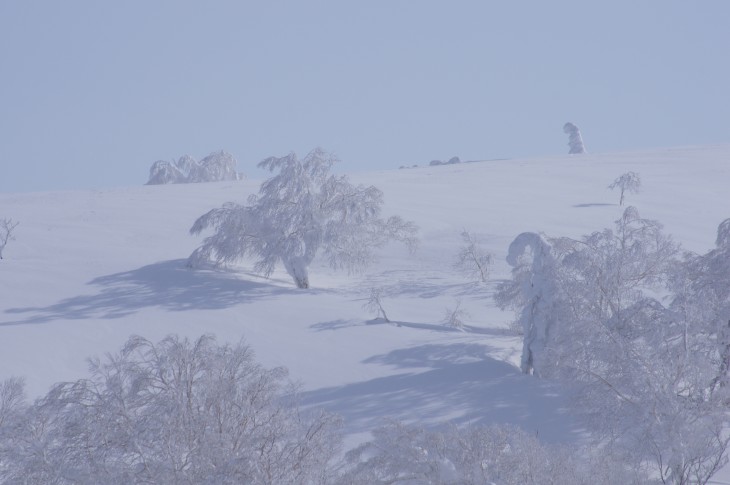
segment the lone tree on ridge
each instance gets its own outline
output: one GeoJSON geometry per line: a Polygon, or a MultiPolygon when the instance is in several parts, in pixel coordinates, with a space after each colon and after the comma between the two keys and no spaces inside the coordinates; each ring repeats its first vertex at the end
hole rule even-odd
{"type": "Polygon", "coordinates": [[[581,133],[579,129],[575,124],[569,122],[564,124],[563,131],[569,135],[569,140],[568,144],[569,148],[569,154],[582,154],[586,153],[581,133]]]}

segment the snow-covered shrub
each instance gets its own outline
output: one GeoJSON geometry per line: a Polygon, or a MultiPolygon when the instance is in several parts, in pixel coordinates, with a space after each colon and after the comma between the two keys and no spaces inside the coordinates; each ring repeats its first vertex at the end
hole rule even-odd
{"type": "Polygon", "coordinates": [[[537,375],[560,379],[575,391],[573,403],[605,448],[628,459],[652,463],[665,484],[705,483],[727,460],[728,434],[725,430],[730,386],[719,385],[727,376],[730,348],[728,333],[730,281],[726,257],[730,251],[724,244],[730,223],[720,225],[717,249],[703,256],[688,256],[680,262],[678,246],[663,231],[658,222],[641,218],[635,208],[629,206],[614,227],[578,239],[550,239],[531,233],[521,234],[510,247],[508,261],[513,267],[513,280],[502,285],[497,294],[498,304],[516,308],[525,327],[522,370],[531,360],[537,375]],[[656,294],[667,294],[664,305],[656,294]],[[521,258],[530,247],[531,257],[521,258]]]}
{"type": "Polygon", "coordinates": [[[363,304],[363,308],[371,312],[376,314],[376,320],[381,318],[386,322],[390,322],[382,303],[383,289],[381,288],[371,288],[369,296],[366,302],[363,304]]]}
{"type": "Polygon", "coordinates": [[[483,249],[480,244],[476,235],[465,230],[462,230],[461,237],[464,245],[460,249],[456,257],[454,264],[454,268],[468,278],[472,279],[485,283],[488,281],[490,267],[492,263],[492,256],[483,249]]]}
{"type": "Polygon", "coordinates": [[[569,140],[568,144],[569,148],[569,154],[581,154],[586,153],[583,142],[582,136],[580,130],[574,123],[566,122],[563,128],[564,133],[569,134],[569,140]]]}
{"type": "Polygon", "coordinates": [[[181,156],[178,161],[173,163],[162,160],[155,162],[150,169],[150,175],[147,185],[178,183],[199,183],[243,179],[243,174],[236,172],[236,161],[231,154],[221,151],[212,153],[199,162],[188,155],[181,156]]]}
{"type": "Polygon", "coordinates": [[[0,420],[9,406],[11,418],[0,421],[0,483],[49,485],[177,483],[254,484],[315,484],[329,481],[328,463],[337,452],[339,444],[339,419],[324,413],[303,415],[291,399],[284,369],[264,369],[254,361],[251,350],[244,345],[217,345],[211,337],[205,336],[194,342],[170,336],[156,345],[139,337],[132,337],[118,354],[90,361],[91,378],[56,385],[44,398],[31,405],[18,406],[17,382],[0,386],[0,420]]]}
{"type": "Polygon", "coordinates": [[[194,267],[211,260],[221,263],[229,263],[247,257],[256,258],[254,270],[268,276],[280,261],[299,289],[309,287],[308,267],[320,250],[332,268],[356,271],[365,267],[374,260],[374,251],[393,240],[406,244],[410,250],[415,250],[417,226],[395,215],[385,220],[380,216],[383,199],[382,191],[373,186],[352,185],[344,175],[330,174],[331,167],[338,161],[334,156],[317,148],[300,161],[294,153],[281,158],[271,157],[261,162],[258,166],[279,173],[262,183],[259,194],[250,196],[248,205],[229,203],[220,208],[213,209],[196,220],[190,231],[194,236],[211,227],[215,230],[189,258],[189,265],[194,267]]]}
{"type": "Polygon", "coordinates": [[[0,221],[0,259],[3,259],[3,251],[7,245],[9,241],[16,239],[13,234],[14,230],[19,224],[19,222],[15,222],[10,218],[5,218],[0,221]]]}
{"type": "Polygon", "coordinates": [[[443,320],[443,324],[450,327],[458,329],[462,329],[464,326],[464,320],[470,316],[468,312],[461,308],[462,304],[462,300],[457,300],[454,308],[446,308],[443,320]]]}
{"type": "Polygon", "coordinates": [[[634,172],[626,172],[614,180],[608,187],[608,188],[612,190],[619,187],[620,193],[620,205],[622,206],[624,201],[625,193],[638,193],[641,186],[641,181],[638,173],[634,172]]]}

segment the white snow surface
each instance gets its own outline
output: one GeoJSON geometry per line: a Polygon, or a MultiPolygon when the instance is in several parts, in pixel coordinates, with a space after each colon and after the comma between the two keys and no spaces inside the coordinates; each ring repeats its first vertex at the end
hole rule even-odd
{"type": "MultiPolygon", "coordinates": [[[[281,268],[269,280],[251,273],[248,262],[223,270],[190,270],[184,261],[202,240],[187,233],[195,218],[227,201],[244,202],[262,180],[180,185],[161,185],[88,191],[0,194],[0,215],[20,222],[0,264],[0,379],[24,375],[31,399],[45,393],[53,383],[87,376],[86,358],[117,351],[132,333],[157,341],[171,333],[193,337],[212,332],[220,342],[247,341],[263,365],[289,367],[291,378],[300,382],[305,406],[321,406],[344,416],[348,447],[368,438],[368,431],[390,418],[427,425],[443,423],[513,423],[549,442],[579,441],[584,435],[578,422],[567,411],[565,395],[558,385],[519,374],[521,339],[508,328],[515,314],[498,310],[491,298],[496,283],[510,276],[505,258],[510,242],[522,231],[542,231],[552,236],[578,236],[608,227],[622,214],[617,195],[606,188],[618,175],[633,170],[641,175],[643,185],[640,194],[628,194],[626,204],[637,206],[642,217],[656,219],[688,250],[703,252],[713,248],[718,224],[730,216],[730,145],[483,162],[353,174],[351,182],[375,185],[385,193],[384,215],[399,215],[419,224],[421,244],[415,255],[395,244],[384,249],[378,262],[358,276],[335,272],[317,261],[310,271],[312,290],[298,290],[281,268]],[[478,235],[495,260],[488,286],[467,281],[451,266],[462,243],[460,235],[464,228],[478,235]],[[383,288],[383,305],[393,323],[378,321],[362,307],[373,287],[383,288]],[[463,331],[443,325],[444,312],[460,299],[469,316],[463,331]]],[[[728,468],[715,477],[719,484],[730,480],[728,468]]]]}

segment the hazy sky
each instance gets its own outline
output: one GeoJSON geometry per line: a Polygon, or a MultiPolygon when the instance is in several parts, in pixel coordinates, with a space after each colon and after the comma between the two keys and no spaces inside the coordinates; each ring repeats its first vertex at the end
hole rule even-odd
{"type": "Polygon", "coordinates": [[[196,1],[0,0],[0,192],[143,185],[153,161],[189,154],[198,159],[217,149],[229,151],[238,159],[239,169],[258,179],[264,175],[254,165],[263,158],[295,151],[302,155],[317,145],[337,153],[343,162],[339,169],[347,172],[394,168],[458,156],[463,160],[567,154],[563,124],[569,120],[580,126],[588,152],[730,142],[730,0],[503,1],[345,0],[321,1],[196,1]]]}

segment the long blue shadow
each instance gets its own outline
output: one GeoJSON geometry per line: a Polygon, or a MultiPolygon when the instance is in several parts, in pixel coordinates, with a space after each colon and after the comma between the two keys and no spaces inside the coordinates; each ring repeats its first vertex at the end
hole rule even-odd
{"type": "Polygon", "coordinates": [[[99,290],[93,294],[75,296],[44,307],[10,308],[6,313],[25,317],[10,321],[0,321],[0,326],[45,323],[59,319],[120,318],[148,307],[158,307],[172,311],[181,311],[197,309],[220,309],[256,300],[272,298],[298,291],[270,284],[240,279],[230,272],[205,270],[192,270],[185,267],[186,260],[178,259],[151,264],[132,270],[99,277],[87,283],[99,290]]]}
{"type": "Polygon", "coordinates": [[[581,430],[566,411],[566,398],[556,385],[521,374],[516,367],[485,355],[485,347],[478,344],[430,344],[396,351],[366,359],[366,363],[386,364],[400,368],[419,368],[422,372],[409,372],[336,387],[315,390],[302,395],[304,405],[308,407],[322,407],[345,417],[346,430],[353,433],[371,430],[389,419],[432,425],[446,421],[456,424],[475,424],[508,423],[516,425],[548,442],[563,442],[575,440],[581,430]]]}

